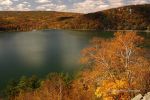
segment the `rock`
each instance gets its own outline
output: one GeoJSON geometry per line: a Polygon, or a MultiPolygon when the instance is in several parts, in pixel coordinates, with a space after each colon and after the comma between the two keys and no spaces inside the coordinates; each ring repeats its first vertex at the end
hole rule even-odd
{"type": "Polygon", "coordinates": [[[139,94],[132,99],[130,100],[140,100],[144,97],[140,94],[139,94]]]}
{"type": "Polygon", "coordinates": [[[150,100],[150,92],[146,93],[148,94],[145,94],[142,100],[150,100]]]}

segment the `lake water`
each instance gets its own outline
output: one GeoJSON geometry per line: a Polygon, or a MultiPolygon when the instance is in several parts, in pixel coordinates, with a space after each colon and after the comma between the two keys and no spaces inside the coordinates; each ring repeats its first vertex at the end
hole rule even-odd
{"type": "Polygon", "coordinates": [[[100,32],[102,33],[95,31],[83,31],[51,30],[42,30],[44,31],[24,32],[1,32],[0,35],[0,88],[2,88],[9,80],[18,78],[24,75],[27,76],[36,75],[41,77],[44,76],[50,72],[72,72],[79,69],[80,67],[79,61],[80,57],[80,53],[82,49],[88,46],[90,40],[95,36],[99,36],[103,38],[107,38],[112,37],[112,33],[100,32]]]}

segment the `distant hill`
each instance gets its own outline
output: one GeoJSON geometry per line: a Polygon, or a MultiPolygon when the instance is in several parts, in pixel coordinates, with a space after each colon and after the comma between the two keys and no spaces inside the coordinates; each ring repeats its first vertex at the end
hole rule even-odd
{"type": "Polygon", "coordinates": [[[143,5],[134,5],[116,8],[110,9],[108,10],[91,13],[86,14],[74,13],[59,12],[45,11],[37,11],[21,12],[15,11],[17,12],[7,11],[9,12],[5,11],[0,12],[0,31],[27,31],[35,29],[90,29],[109,30],[150,30],[150,4],[147,4],[143,5]]]}
{"type": "Polygon", "coordinates": [[[85,18],[87,20],[92,20],[98,23],[99,24],[97,24],[92,28],[104,29],[109,30],[107,29],[113,30],[111,29],[117,30],[115,29],[126,30],[130,29],[141,30],[146,30],[148,27],[150,30],[150,4],[145,4],[147,5],[136,5],[121,7],[107,10],[93,13],[91,13],[83,15],[83,19],[85,18]]]}
{"type": "MultiPolygon", "coordinates": [[[[65,24],[72,19],[76,17],[81,16],[81,14],[72,13],[56,12],[48,11],[50,12],[46,11],[26,11],[22,12],[16,11],[3,11],[1,12],[0,13],[0,31],[27,31],[35,29],[42,29],[55,28],[53,29],[58,28],[62,28],[62,29],[66,28],[65,24]]],[[[67,27],[70,26],[69,24],[67,27]]]]}

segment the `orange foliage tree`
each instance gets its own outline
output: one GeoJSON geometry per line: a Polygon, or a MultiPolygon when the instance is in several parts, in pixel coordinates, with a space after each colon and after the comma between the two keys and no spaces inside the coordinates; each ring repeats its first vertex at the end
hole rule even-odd
{"type": "Polygon", "coordinates": [[[96,94],[99,98],[101,95],[103,99],[106,99],[106,93],[108,95],[107,96],[113,98],[113,100],[120,97],[123,98],[122,94],[126,98],[130,98],[135,94],[138,92],[142,92],[144,90],[143,88],[143,84],[145,83],[142,83],[145,75],[150,72],[149,71],[149,63],[148,59],[145,58],[145,53],[143,47],[142,49],[142,44],[144,39],[138,35],[134,32],[126,32],[128,33],[120,32],[116,32],[115,34],[115,38],[114,38],[110,40],[103,40],[96,38],[92,40],[91,46],[83,50],[82,55],[83,53],[83,58],[81,59],[81,63],[86,64],[89,66],[92,66],[91,72],[87,74],[85,73],[88,71],[83,72],[83,75],[87,81],[91,80],[95,80],[90,82],[92,82],[97,85],[96,88],[96,94]],[[118,92],[113,96],[112,97],[111,92],[113,93],[114,91],[118,92]],[[119,84],[116,82],[120,82],[119,84]],[[122,86],[119,85],[123,84],[122,85],[122,86]],[[138,76],[139,78],[136,77],[138,76]]]}

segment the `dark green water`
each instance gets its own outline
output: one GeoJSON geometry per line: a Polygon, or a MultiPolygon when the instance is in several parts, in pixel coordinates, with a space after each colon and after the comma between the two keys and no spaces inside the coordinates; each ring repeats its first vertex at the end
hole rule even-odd
{"type": "Polygon", "coordinates": [[[87,46],[88,46],[90,40],[95,36],[99,36],[103,38],[107,38],[112,37],[112,33],[99,32],[95,31],[77,31],[57,30],[43,30],[45,31],[27,32],[6,32],[0,33],[0,87],[1,89],[6,85],[8,81],[12,79],[16,79],[24,75],[28,76],[35,75],[39,76],[40,77],[44,76],[50,72],[72,72],[79,69],[80,67],[79,63],[80,55],[81,50],[87,46]]]}

